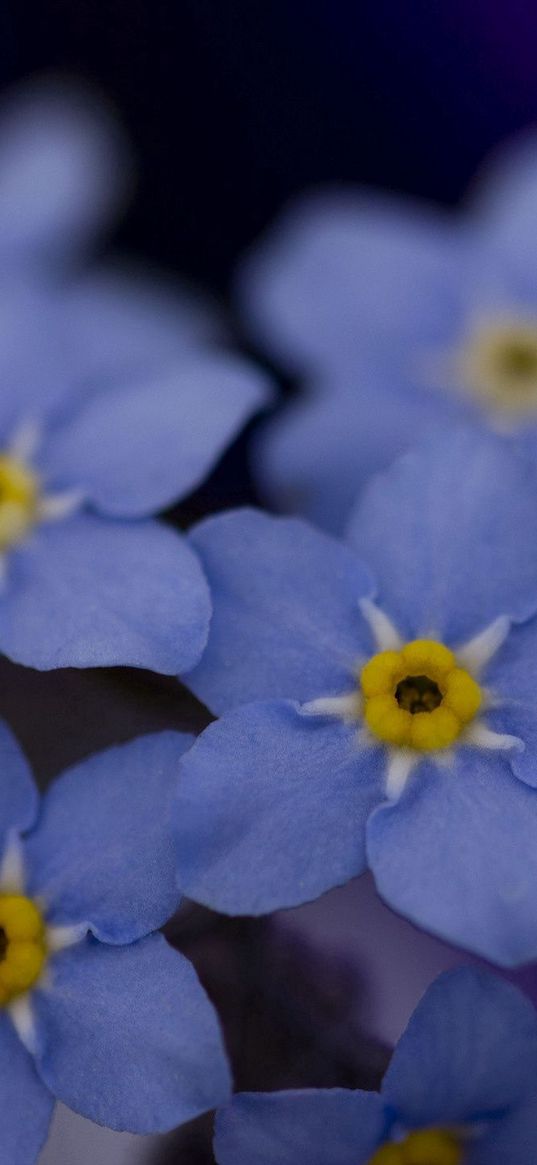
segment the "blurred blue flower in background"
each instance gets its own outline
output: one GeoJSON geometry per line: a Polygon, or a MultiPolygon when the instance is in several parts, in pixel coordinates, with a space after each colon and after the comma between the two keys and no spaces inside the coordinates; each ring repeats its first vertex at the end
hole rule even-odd
{"type": "Polygon", "coordinates": [[[127,146],[112,116],[90,91],[53,82],[40,82],[18,91],[0,113],[0,368],[3,423],[16,424],[26,411],[42,416],[77,394],[139,380],[223,338],[222,327],[213,306],[192,290],[175,286],[161,277],[149,279],[141,266],[114,261],[88,266],[88,252],[124,200],[133,181],[127,146]]]}
{"type": "Polygon", "coordinates": [[[0,122],[0,258],[5,256],[0,287],[0,650],[19,662],[40,668],[129,664],[175,675],[198,661],[206,639],[209,614],[207,588],[193,552],[181,536],[147,519],[197,487],[248,419],[270,399],[267,380],[247,363],[214,348],[219,329],[211,311],[192,295],[179,295],[113,267],[79,275],[72,266],[117,201],[123,173],[114,130],[100,109],[80,95],[46,87],[24,94],[0,122]]]}
{"type": "Polygon", "coordinates": [[[248,256],[238,275],[239,304],[254,335],[288,371],[303,378],[307,391],[267,425],[255,452],[255,465],[266,493],[284,510],[301,513],[334,532],[342,531],[357,493],[372,472],[380,470],[422,434],[456,419],[490,424],[499,430],[526,436],[534,460],[537,446],[537,138],[530,136],[502,154],[464,213],[458,216],[371,192],[334,191],[310,195],[289,211],[272,235],[248,256]]]}
{"type": "Polygon", "coordinates": [[[504,1165],[533,1165],[537,1154],[537,1015],[529,1002],[517,989],[487,972],[465,968],[441,976],[427,991],[396,1048],[379,1093],[340,1089],[238,1094],[216,1117],[215,1154],[218,1165],[349,1165],[504,1165]]]}
{"type": "Polygon", "coordinates": [[[205,520],[191,533],[212,590],[213,616],[207,649],[187,683],[220,719],[208,727],[182,762],[174,808],[179,886],[189,897],[228,913],[257,914],[305,902],[371,867],[380,893],[393,908],[442,937],[507,965],[537,958],[537,722],[535,718],[537,611],[537,520],[535,472],[499,437],[462,429],[430,441],[372,482],[353,518],[348,546],[301,522],[243,509],[205,520]]]}
{"type": "Polygon", "coordinates": [[[23,754],[5,725],[0,727],[1,770],[0,809],[2,864],[0,868],[0,1038],[2,1149],[5,1160],[20,1165],[33,1161],[46,1134],[54,1097],[79,1113],[112,1128],[145,1133],[166,1130],[226,1100],[230,1089],[229,1070],[215,1014],[189,962],[155,932],[176,909],[173,848],[166,821],[170,794],[180,756],[193,740],[186,734],[169,732],[143,737],[87,759],[58,778],[38,805],[38,796],[23,754]]]}

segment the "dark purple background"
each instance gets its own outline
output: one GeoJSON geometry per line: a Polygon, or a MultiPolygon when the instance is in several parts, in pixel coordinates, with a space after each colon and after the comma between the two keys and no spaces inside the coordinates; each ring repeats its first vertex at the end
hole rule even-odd
{"type": "Polygon", "coordinates": [[[4,79],[8,81],[36,69],[62,68],[98,81],[116,103],[134,139],[142,163],[139,196],[122,233],[124,241],[158,260],[186,271],[218,288],[225,286],[235,258],[291,193],[321,179],[362,179],[444,200],[456,200],[482,155],[502,137],[537,118],[537,11],[524,0],[365,0],[131,0],[44,0],[15,6],[0,18],[0,41],[4,79]]]}

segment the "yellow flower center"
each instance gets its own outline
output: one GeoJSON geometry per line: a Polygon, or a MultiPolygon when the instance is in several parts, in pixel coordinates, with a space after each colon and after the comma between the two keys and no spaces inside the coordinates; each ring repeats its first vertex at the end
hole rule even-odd
{"type": "Polygon", "coordinates": [[[365,703],[364,714],[368,727],[377,738],[388,744],[423,751],[448,749],[478,712],[482,699],[481,688],[465,669],[458,666],[454,654],[444,645],[436,641],[423,639],[410,642],[398,651],[385,651],[374,655],[362,669],[360,680],[365,703]]]}
{"type": "Polygon", "coordinates": [[[39,485],[38,478],[26,464],[16,457],[6,454],[0,454],[0,552],[21,541],[36,520],[39,496],[39,485]]]}
{"type": "Polygon", "coordinates": [[[461,369],[463,378],[469,389],[485,401],[511,414],[525,415],[537,412],[537,323],[510,321],[499,321],[482,324],[463,348],[461,369]]]}
{"type": "Polygon", "coordinates": [[[27,991],[38,979],[42,971],[47,955],[44,923],[39,910],[32,900],[23,895],[0,895],[0,1006],[4,1006],[17,996],[27,991]]]}
{"type": "Polygon", "coordinates": [[[380,1147],[370,1160],[369,1165],[463,1165],[463,1150],[459,1141],[449,1130],[437,1129],[424,1129],[410,1133],[403,1141],[387,1143],[380,1147]]]}

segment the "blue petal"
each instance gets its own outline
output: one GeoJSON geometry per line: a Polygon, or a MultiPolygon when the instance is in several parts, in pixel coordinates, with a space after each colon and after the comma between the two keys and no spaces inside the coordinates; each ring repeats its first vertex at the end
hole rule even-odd
{"type": "Polygon", "coordinates": [[[537,1075],[537,1015],[531,1003],[513,986],[482,969],[462,968],[440,976],[428,990],[416,1009],[394,1053],[384,1079],[381,1092],[385,1100],[408,1125],[464,1123],[497,1111],[501,1112],[520,1102],[530,1089],[534,1089],[537,1075]]]}
{"type": "Polygon", "coordinates": [[[11,441],[18,428],[26,422],[41,418],[60,404],[66,393],[65,351],[55,297],[49,288],[37,283],[11,277],[3,282],[0,278],[0,381],[2,388],[0,399],[0,441],[2,446],[11,441]]]}
{"type": "Polygon", "coordinates": [[[38,811],[39,797],[28,763],[10,728],[0,719],[0,844],[2,844],[8,831],[13,828],[21,831],[29,828],[34,822],[38,811]]]}
{"type": "Polygon", "coordinates": [[[530,703],[525,704],[508,701],[500,707],[491,709],[486,716],[487,726],[494,731],[516,737],[522,742],[522,748],[515,747],[507,751],[505,758],[514,774],[528,785],[537,789],[537,708],[530,703]]]}
{"type": "Polygon", "coordinates": [[[507,1165],[533,1165],[537,1158],[537,1109],[534,1090],[530,1090],[530,1095],[526,1102],[495,1120],[491,1120],[484,1135],[472,1146],[468,1154],[468,1165],[507,1165]]]}
{"type": "Polygon", "coordinates": [[[343,379],[325,378],[312,394],[294,402],[279,415],[267,422],[254,449],[252,464],[268,497],[282,510],[301,514],[332,533],[342,534],[346,527],[358,494],[372,474],[387,468],[396,457],[435,428],[465,417],[471,411],[460,396],[423,389],[411,383],[391,359],[385,370],[381,356],[377,355],[374,360],[355,362],[352,381],[347,384],[343,379]]]}
{"type": "Polygon", "coordinates": [[[171,949],[160,935],[152,935],[128,947],[107,947],[90,938],[55,957],[51,985],[33,992],[38,1044],[38,1064],[41,1075],[53,1094],[76,1112],[110,1128],[140,1133],[163,1132],[227,1100],[230,1089],[229,1071],[216,1015],[189,961],[171,949]]]}
{"type": "MultiPolygon", "coordinates": [[[[133,271],[114,268],[96,271],[81,279],[53,284],[11,277],[0,285],[0,380],[2,387],[0,406],[0,439],[6,441],[22,422],[36,418],[61,419],[80,402],[91,398],[92,393],[139,385],[169,369],[179,359],[192,358],[192,352],[216,340],[218,333],[213,310],[191,292],[178,292],[133,271]]],[[[48,465],[46,443],[40,458],[42,471],[54,473],[54,465],[48,465]]]]}
{"type": "Polygon", "coordinates": [[[103,942],[128,943],[165,924],[177,906],[173,844],[168,822],[170,800],[180,758],[194,740],[188,733],[164,732],[142,737],[94,756],[71,768],[53,784],[44,797],[38,825],[24,847],[30,873],[30,892],[41,897],[48,906],[48,920],[62,925],[86,922],[103,942]]]}
{"type": "Polygon", "coordinates": [[[353,690],[357,657],[370,646],[358,609],[359,598],[372,594],[372,582],[366,569],[347,548],[297,520],[274,518],[256,511],[240,510],[204,521],[190,535],[206,572],[212,594],[213,615],[208,646],[200,665],[188,678],[189,685],[212,710],[220,712],[241,703],[275,697],[288,697],[304,701],[319,696],[353,690]]]}
{"type": "Polygon", "coordinates": [[[199,485],[226,447],[256,410],[269,400],[268,381],[251,365],[230,356],[191,356],[186,360],[166,364],[131,384],[111,385],[108,390],[92,397],[52,437],[48,444],[46,465],[55,486],[79,486],[98,509],[114,516],[139,517],[166,508],[199,485]]]}
{"type": "Polygon", "coordinates": [[[367,847],[369,861],[379,892],[391,907],[420,926],[454,944],[473,951],[501,965],[517,965],[537,958],[537,793],[515,778],[502,754],[474,749],[459,749],[451,768],[440,768],[423,761],[399,803],[379,807],[369,821],[367,847]]]}
{"type": "Polygon", "coordinates": [[[512,627],[501,649],[491,662],[486,674],[486,685],[493,695],[494,705],[487,714],[487,723],[496,731],[517,736],[524,745],[523,750],[510,750],[507,756],[513,772],[529,785],[537,787],[537,706],[535,700],[537,689],[537,618],[521,625],[512,627]]]}
{"type": "Polygon", "coordinates": [[[427,442],[398,461],[392,469],[370,484],[351,521],[349,533],[351,544],[376,573],[380,591],[379,599],[406,634],[434,634],[456,643],[476,633],[502,613],[521,620],[537,609],[537,530],[535,499],[537,484],[533,469],[517,458],[506,440],[470,429],[456,429],[427,442]]]}
{"type": "Polygon", "coordinates": [[[385,1121],[382,1103],[377,1093],[337,1089],[314,1089],[266,1094],[237,1094],[231,1103],[219,1112],[216,1119],[214,1149],[218,1165],[328,1165],[366,1165],[383,1136],[385,1121]]]}
{"type": "Polygon", "coordinates": [[[234,914],[259,914],[308,901],[365,869],[365,822],[379,798],[384,758],[382,749],[360,749],[356,741],[356,727],[303,714],[290,702],[277,701],[243,706],[209,726],[183,760],[172,815],[176,846],[179,888],[192,898],[218,910],[234,914]]]}
{"type": "Polygon", "coordinates": [[[456,233],[447,220],[421,206],[405,205],[380,196],[343,192],[311,196],[291,210],[269,238],[248,257],[239,275],[238,291],[239,303],[256,336],[294,370],[310,369],[315,373],[353,364],[373,338],[378,342],[403,338],[406,345],[437,345],[451,335],[459,315],[458,292],[462,283],[461,254],[456,233]]]}
{"type": "Polygon", "coordinates": [[[82,89],[55,83],[29,86],[15,94],[3,111],[0,123],[0,251],[4,258],[35,261],[44,257],[59,260],[86,241],[116,209],[123,193],[126,180],[124,143],[108,112],[82,89]]]}
{"type": "Polygon", "coordinates": [[[59,667],[82,667],[124,665],[146,668],[167,674],[175,674],[197,663],[206,642],[210,605],[206,583],[199,565],[185,538],[152,520],[133,523],[108,521],[96,515],[78,512],[74,517],[39,527],[25,545],[8,556],[6,589],[0,597],[0,649],[13,660],[43,670],[59,667]]]}
{"type": "Polygon", "coordinates": [[[222,330],[215,309],[198,294],[166,282],[161,276],[149,278],[143,268],[118,264],[92,271],[62,288],[61,309],[65,333],[64,344],[72,358],[74,375],[85,390],[138,383],[155,369],[159,371],[169,363],[219,339],[222,330]]]}
{"type": "Polygon", "coordinates": [[[4,1011],[0,1016],[0,1090],[1,1158],[5,1165],[34,1165],[46,1138],[54,1104],[53,1097],[38,1077],[32,1058],[23,1046],[4,1011]]]}

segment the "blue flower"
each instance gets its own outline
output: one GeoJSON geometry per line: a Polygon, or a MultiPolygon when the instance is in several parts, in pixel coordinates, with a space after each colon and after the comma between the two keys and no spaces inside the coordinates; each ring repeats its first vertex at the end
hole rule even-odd
{"type": "Polygon", "coordinates": [[[464,968],[446,974],[437,979],[420,1002],[394,1052],[379,1093],[339,1089],[239,1094],[216,1117],[215,1151],[218,1165],[450,1165],[533,1165],[537,1155],[537,1017],[531,1004],[517,989],[487,972],[464,968]]]}
{"type": "Polygon", "coordinates": [[[537,618],[537,498],[535,474],[499,437],[462,430],[432,441],[405,457],[370,487],[352,522],[350,546],[337,541],[297,519],[274,518],[255,511],[235,511],[202,522],[191,534],[211,587],[214,612],[208,645],[200,664],[187,678],[192,689],[221,719],[209,726],[182,762],[174,809],[179,886],[192,898],[228,913],[261,913],[302,903],[371,868],[381,895],[394,908],[428,930],[504,964],[516,964],[537,957],[537,618]]]}
{"type": "Polygon", "coordinates": [[[537,138],[531,137],[512,148],[490,171],[487,182],[462,216],[457,216],[365,191],[325,192],[310,196],[291,209],[274,232],[246,261],[239,276],[239,300],[256,337],[289,369],[303,378],[307,392],[267,426],[253,460],[267,494],[283,509],[303,514],[331,531],[340,532],[358,491],[371,474],[385,467],[418,437],[455,419],[488,424],[525,436],[534,459],[537,449],[537,293],[535,283],[537,256],[537,138]]]}
{"type": "Polygon", "coordinates": [[[154,931],[167,920],[177,905],[172,844],[165,819],[178,760],[192,741],[187,734],[168,732],[144,737],[89,758],[63,774],[44,795],[41,805],[24,757],[7,728],[1,724],[0,851],[0,1063],[4,1064],[1,1097],[3,1158],[18,1165],[33,1161],[44,1137],[55,1097],[97,1123],[141,1133],[166,1130],[224,1101],[229,1093],[229,1073],[216,1016],[188,961],[154,931]]]}
{"type": "Polygon", "coordinates": [[[152,521],[150,516],[186,496],[204,479],[235,434],[270,397],[266,379],[240,359],[210,349],[217,332],[212,316],[194,297],[181,297],[113,269],[68,276],[63,244],[85,241],[112,199],[114,141],[98,110],[49,91],[28,96],[0,124],[0,259],[5,251],[8,276],[0,286],[0,650],[18,662],[41,669],[128,664],[174,675],[196,664],[207,637],[210,599],[197,559],[183,537],[152,521]]]}

